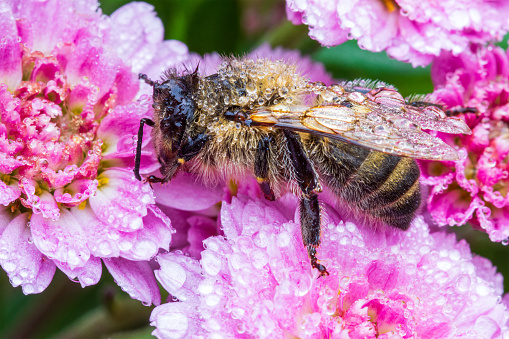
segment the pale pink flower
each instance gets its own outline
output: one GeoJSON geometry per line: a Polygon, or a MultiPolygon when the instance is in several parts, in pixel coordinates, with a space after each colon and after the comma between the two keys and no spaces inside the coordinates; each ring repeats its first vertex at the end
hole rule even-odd
{"type": "Polygon", "coordinates": [[[458,56],[444,55],[433,64],[432,77],[436,87],[433,97],[444,104],[446,109],[459,111],[469,108],[467,112],[459,113],[473,131],[472,135],[440,135],[448,143],[460,147],[461,159],[455,163],[422,162],[423,182],[432,186],[428,201],[428,209],[436,222],[440,225],[460,226],[468,222],[487,233],[492,241],[506,241],[509,236],[509,196],[508,192],[509,182],[509,167],[508,163],[509,147],[509,60],[505,51],[497,47],[489,47],[473,52],[465,53],[458,56]]]}
{"type": "Polygon", "coordinates": [[[500,41],[509,29],[509,21],[507,16],[509,5],[508,1],[463,0],[459,1],[373,0],[364,1],[358,0],[351,1],[339,0],[318,1],[314,0],[287,0],[287,17],[295,24],[305,24],[309,26],[309,36],[326,46],[337,46],[349,39],[357,39],[360,48],[375,52],[386,51],[390,57],[411,63],[415,66],[425,66],[444,51],[449,51],[456,54],[466,50],[472,44],[484,44],[490,41],[500,41]]]}
{"type": "MultiPolygon", "coordinates": [[[[119,285],[133,297],[148,304],[160,302],[159,290],[148,261],[162,248],[168,250],[173,229],[167,216],[155,206],[155,197],[149,185],[136,180],[133,175],[134,153],[133,137],[137,132],[140,119],[151,115],[152,98],[139,92],[138,71],[158,74],[164,69],[189,57],[186,46],[176,41],[162,41],[164,27],[149,4],[135,3],[122,7],[110,17],[103,16],[94,0],[75,1],[51,0],[43,2],[23,0],[0,5],[0,25],[4,34],[0,45],[0,263],[14,287],[21,285],[25,294],[41,292],[48,286],[57,267],[74,280],[85,286],[97,283],[102,271],[101,258],[119,285]]],[[[142,172],[154,171],[154,155],[146,141],[142,158],[142,172]]]]}
{"type": "Polygon", "coordinates": [[[205,247],[200,260],[178,253],[161,254],[156,258],[161,267],[156,272],[157,279],[170,294],[169,302],[155,308],[151,317],[151,325],[157,327],[153,334],[160,338],[214,337],[259,338],[299,337],[304,338],[407,338],[500,337],[507,332],[506,322],[509,318],[509,312],[501,302],[502,278],[487,259],[472,256],[466,241],[457,242],[454,235],[443,233],[430,234],[428,226],[421,217],[417,218],[408,231],[388,230],[378,232],[343,221],[334,209],[323,202],[324,223],[318,256],[331,275],[319,278],[319,272],[311,268],[301,237],[296,196],[288,195],[275,202],[269,202],[259,197],[240,194],[229,203],[223,202],[220,214],[220,221],[224,236],[209,237],[204,242],[205,247]]]}

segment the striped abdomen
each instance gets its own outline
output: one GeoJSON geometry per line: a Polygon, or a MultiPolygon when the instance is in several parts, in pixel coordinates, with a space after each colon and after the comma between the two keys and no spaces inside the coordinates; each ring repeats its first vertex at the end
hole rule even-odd
{"type": "Polygon", "coordinates": [[[304,136],[303,141],[309,156],[317,170],[321,179],[341,201],[346,204],[357,219],[367,219],[371,222],[379,222],[405,230],[409,227],[419,208],[421,199],[419,180],[420,171],[414,159],[372,151],[366,148],[343,142],[315,136],[304,136]]]}

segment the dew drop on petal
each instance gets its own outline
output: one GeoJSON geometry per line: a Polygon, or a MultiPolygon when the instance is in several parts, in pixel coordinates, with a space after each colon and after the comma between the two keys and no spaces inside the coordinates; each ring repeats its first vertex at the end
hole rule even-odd
{"type": "Polygon", "coordinates": [[[280,247],[286,247],[290,244],[291,238],[288,232],[284,231],[277,236],[277,245],[280,247]]]}
{"type": "Polygon", "coordinates": [[[437,262],[437,267],[442,270],[446,271],[450,269],[452,265],[450,261],[448,260],[441,260],[437,262]]]}
{"type": "Polygon", "coordinates": [[[486,283],[482,282],[477,285],[476,290],[477,294],[482,297],[488,295],[490,291],[490,290],[489,286],[486,283]]]}
{"type": "Polygon", "coordinates": [[[185,336],[188,331],[189,321],[186,315],[181,313],[173,312],[167,312],[157,317],[158,326],[164,333],[165,337],[172,338],[181,338],[185,336]]]}
{"type": "Polygon", "coordinates": [[[23,287],[23,293],[26,294],[33,294],[35,291],[34,286],[31,284],[25,284],[23,287]]]}
{"type": "Polygon", "coordinates": [[[204,279],[206,280],[201,281],[199,285],[198,286],[198,292],[202,294],[203,295],[207,295],[213,292],[214,286],[214,281],[209,279],[204,279]]]}
{"type": "Polygon", "coordinates": [[[221,298],[220,296],[214,293],[207,295],[205,299],[205,304],[210,307],[214,307],[215,306],[220,302],[221,298]]]}
{"type": "Polygon", "coordinates": [[[203,252],[202,251],[202,256],[201,263],[203,268],[205,272],[213,276],[217,275],[220,271],[222,264],[221,259],[215,254],[211,251],[207,250],[203,252]]]}
{"type": "Polygon", "coordinates": [[[16,270],[17,267],[15,263],[11,261],[5,261],[2,266],[3,268],[7,273],[12,272],[15,270],[16,270]]]}
{"type": "Polygon", "coordinates": [[[136,230],[140,229],[143,225],[143,221],[141,217],[137,217],[139,218],[135,218],[130,222],[129,226],[132,230],[136,230]]]}

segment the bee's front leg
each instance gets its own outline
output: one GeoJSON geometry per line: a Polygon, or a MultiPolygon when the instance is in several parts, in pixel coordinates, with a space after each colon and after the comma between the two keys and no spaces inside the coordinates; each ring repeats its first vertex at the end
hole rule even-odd
{"type": "Polygon", "coordinates": [[[141,181],[141,177],[139,171],[141,159],[141,152],[143,137],[143,128],[145,124],[152,127],[156,124],[152,120],[147,118],[144,118],[140,120],[140,126],[138,131],[137,140],[137,144],[135,158],[135,165],[133,171],[136,179],[140,181],[141,181]]]}
{"type": "Polygon", "coordinates": [[[296,133],[284,130],[285,137],[286,136],[288,148],[294,171],[296,175],[298,183],[302,191],[302,195],[300,201],[300,215],[301,229],[304,246],[306,247],[311,261],[312,267],[318,269],[322,277],[329,274],[325,266],[319,264],[316,255],[316,249],[320,244],[320,228],[321,224],[320,209],[317,192],[320,191],[320,187],[317,175],[303,147],[299,137],[296,133]]]}
{"type": "Polygon", "coordinates": [[[261,138],[259,142],[257,147],[255,159],[254,170],[258,184],[264,195],[267,200],[274,201],[275,197],[274,193],[270,186],[270,183],[268,178],[269,170],[270,146],[272,138],[268,135],[261,138]]]}

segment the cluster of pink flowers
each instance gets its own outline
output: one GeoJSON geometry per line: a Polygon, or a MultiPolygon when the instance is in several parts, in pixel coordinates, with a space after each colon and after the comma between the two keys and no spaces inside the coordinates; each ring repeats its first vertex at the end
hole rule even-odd
{"type": "Polygon", "coordinates": [[[160,268],[156,273],[157,278],[172,297],[171,301],[155,308],[151,316],[152,325],[158,327],[153,333],[160,338],[210,337],[279,338],[286,336],[305,338],[400,338],[497,337],[509,330],[506,326],[509,313],[499,300],[503,291],[502,278],[485,258],[472,257],[466,241],[457,242],[454,236],[441,232],[430,234],[427,224],[419,216],[407,232],[394,231],[376,232],[343,220],[334,208],[323,203],[323,208],[328,224],[323,228],[319,259],[329,268],[330,276],[318,278],[318,271],[311,269],[306,251],[301,242],[297,198],[292,195],[285,196],[276,202],[269,202],[260,197],[256,190],[250,190],[250,196],[239,194],[228,203],[224,202],[220,212],[219,222],[224,235],[205,238],[200,261],[179,252],[160,254],[157,258],[160,268]]]}
{"type": "MultiPolygon", "coordinates": [[[[49,1],[22,1],[11,6],[3,5],[0,18],[3,35],[0,45],[0,183],[0,264],[7,273],[13,286],[21,285],[25,294],[41,292],[49,285],[57,267],[70,277],[85,286],[97,283],[101,275],[101,259],[122,288],[132,296],[146,303],[160,303],[158,287],[148,262],[161,248],[168,250],[173,231],[169,218],[157,208],[151,187],[135,180],[131,169],[134,157],[133,139],[141,118],[151,115],[151,97],[140,93],[136,72],[143,71],[156,74],[166,67],[189,57],[186,46],[180,42],[162,41],[163,27],[150,5],[135,3],[120,9],[110,17],[103,16],[94,0],[75,2],[53,0],[49,1]],[[158,50],[158,55],[149,54],[147,50],[158,50]]],[[[152,159],[143,160],[142,171],[154,170],[152,159]]],[[[152,158],[153,154],[147,152],[144,158],[152,158]]]]}
{"type": "Polygon", "coordinates": [[[490,41],[500,41],[509,29],[509,21],[507,15],[509,5],[508,1],[491,1],[473,0],[451,1],[381,0],[330,1],[301,0],[287,0],[287,16],[292,23],[309,25],[309,36],[326,46],[339,45],[349,39],[356,39],[361,48],[374,52],[386,51],[391,58],[411,63],[415,66],[426,66],[444,51],[450,51],[456,55],[468,49],[471,44],[483,44],[490,41]]]}
{"type": "Polygon", "coordinates": [[[464,119],[473,131],[472,135],[465,136],[455,135],[441,135],[442,139],[460,148],[461,159],[455,163],[449,164],[423,162],[421,166],[425,182],[433,186],[428,199],[428,208],[434,220],[440,225],[460,226],[468,222],[487,233],[492,241],[502,242],[506,243],[509,236],[509,167],[508,163],[509,149],[509,62],[507,52],[497,47],[489,47],[456,56],[448,55],[438,59],[432,68],[432,77],[436,87],[433,97],[451,111],[464,119]]]}

